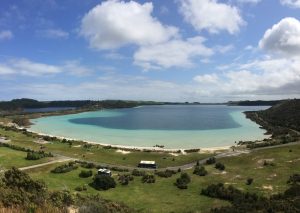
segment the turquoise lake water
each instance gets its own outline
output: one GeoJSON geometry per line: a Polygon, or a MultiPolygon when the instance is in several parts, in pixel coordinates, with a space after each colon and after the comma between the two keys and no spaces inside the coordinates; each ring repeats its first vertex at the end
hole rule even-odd
{"type": "Polygon", "coordinates": [[[184,105],[166,105],[162,106],[146,106],[135,108],[126,109],[106,110],[67,115],[44,117],[31,120],[34,124],[29,129],[36,132],[58,136],[107,144],[130,146],[151,147],[157,144],[166,146],[164,148],[190,148],[213,147],[226,146],[233,145],[235,141],[246,140],[254,140],[266,138],[264,130],[260,129],[258,125],[245,117],[242,111],[266,109],[268,107],[249,107],[217,105],[194,105],[190,106],[184,105]]]}

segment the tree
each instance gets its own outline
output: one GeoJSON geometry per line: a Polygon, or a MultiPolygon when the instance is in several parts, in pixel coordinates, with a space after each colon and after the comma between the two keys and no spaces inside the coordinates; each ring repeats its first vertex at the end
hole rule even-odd
{"type": "Polygon", "coordinates": [[[253,178],[248,178],[246,182],[246,185],[251,185],[253,182],[253,178]]]}
{"type": "Polygon", "coordinates": [[[115,180],[112,177],[104,175],[96,175],[94,178],[94,180],[92,184],[93,187],[98,190],[107,190],[111,188],[115,188],[116,184],[115,180]]]}

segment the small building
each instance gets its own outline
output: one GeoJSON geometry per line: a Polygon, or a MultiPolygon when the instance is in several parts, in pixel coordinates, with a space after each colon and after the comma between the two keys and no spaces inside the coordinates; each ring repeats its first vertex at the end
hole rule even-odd
{"type": "Polygon", "coordinates": [[[109,176],[111,176],[112,175],[110,170],[108,169],[102,168],[98,170],[98,175],[109,176]]]}
{"type": "Polygon", "coordinates": [[[142,160],[138,165],[138,167],[143,168],[147,168],[156,169],[157,167],[157,166],[155,162],[156,161],[146,161],[142,160]]]}

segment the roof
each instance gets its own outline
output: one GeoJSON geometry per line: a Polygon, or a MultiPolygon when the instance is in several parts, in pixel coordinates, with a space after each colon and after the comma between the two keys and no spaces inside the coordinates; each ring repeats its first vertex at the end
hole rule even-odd
{"type": "Polygon", "coordinates": [[[155,161],[142,161],[144,160],[140,161],[140,164],[155,164],[155,161]]]}
{"type": "Polygon", "coordinates": [[[98,172],[105,173],[110,173],[112,172],[108,169],[102,168],[103,169],[99,169],[98,172]]]}

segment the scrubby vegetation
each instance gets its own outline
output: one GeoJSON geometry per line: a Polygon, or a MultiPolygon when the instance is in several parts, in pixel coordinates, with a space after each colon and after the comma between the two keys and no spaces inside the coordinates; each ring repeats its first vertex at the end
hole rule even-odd
{"type": "Polygon", "coordinates": [[[27,154],[26,159],[29,160],[36,160],[47,157],[53,157],[53,154],[51,153],[47,153],[43,151],[29,151],[31,152],[27,152],[27,154]]]}
{"type": "Polygon", "coordinates": [[[225,170],[225,165],[219,162],[218,162],[215,164],[215,168],[221,171],[225,170]]]}
{"type": "Polygon", "coordinates": [[[130,181],[133,181],[134,179],[134,177],[130,174],[119,174],[118,176],[118,180],[121,185],[128,185],[130,181]]]}
{"type": "Polygon", "coordinates": [[[111,188],[115,188],[116,187],[116,183],[114,179],[114,178],[111,177],[106,175],[95,175],[95,176],[92,183],[91,182],[91,186],[95,188],[97,190],[107,190],[111,188]]]}
{"type": "Polygon", "coordinates": [[[83,170],[79,173],[79,177],[83,178],[87,178],[92,176],[93,175],[93,171],[91,170],[83,170]]]}
{"type": "Polygon", "coordinates": [[[223,183],[213,184],[204,189],[202,189],[201,194],[209,197],[216,198],[229,201],[233,205],[213,209],[210,211],[217,213],[229,213],[252,212],[288,212],[290,213],[299,212],[300,202],[300,184],[295,184],[291,185],[284,193],[274,195],[269,198],[257,195],[253,193],[243,192],[236,188],[232,186],[225,187],[223,183]]]}
{"type": "Polygon", "coordinates": [[[13,169],[6,171],[0,181],[0,206],[1,212],[18,212],[22,213],[28,212],[32,213],[39,212],[48,212],[55,213],[68,212],[67,208],[71,206],[75,209],[78,209],[80,213],[83,212],[95,212],[112,213],[121,212],[125,213],[134,212],[134,210],[122,204],[105,200],[98,195],[94,196],[84,196],[70,193],[69,191],[54,191],[52,192],[48,191],[47,187],[43,182],[32,180],[26,173],[14,168],[13,169]]]}
{"type": "Polygon", "coordinates": [[[147,174],[142,177],[142,182],[145,183],[155,183],[155,176],[152,174],[147,174]]]}
{"type": "Polygon", "coordinates": [[[200,176],[206,176],[208,173],[205,168],[204,166],[196,165],[194,169],[193,174],[200,176]]]}
{"type": "Polygon", "coordinates": [[[70,162],[67,164],[61,165],[57,167],[50,171],[53,173],[64,173],[69,172],[78,168],[78,167],[75,162],[70,162]]]}
{"type": "Polygon", "coordinates": [[[134,169],[132,172],[132,175],[135,176],[142,176],[146,175],[146,172],[141,170],[134,169]]]}
{"type": "Polygon", "coordinates": [[[177,188],[182,189],[186,189],[188,188],[188,184],[192,181],[191,180],[190,176],[186,173],[182,173],[180,177],[175,180],[177,181],[173,184],[177,186],[177,188]]]}
{"type": "Polygon", "coordinates": [[[215,157],[210,157],[210,158],[206,160],[206,164],[209,165],[217,163],[216,162],[216,161],[215,157]]]}
{"type": "Polygon", "coordinates": [[[164,171],[158,171],[154,173],[157,175],[157,176],[166,178],[173,177],[171,176],[177,173],[177,172],[173,170],[168,170],[168,169],[164,171]]]}

